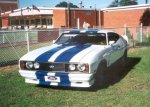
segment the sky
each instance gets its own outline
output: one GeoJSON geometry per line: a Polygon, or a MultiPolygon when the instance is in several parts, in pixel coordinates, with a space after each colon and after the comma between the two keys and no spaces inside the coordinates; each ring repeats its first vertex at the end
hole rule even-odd
{"type": "MultiPolygon", "coordinates": [[[[39,6],[50,7],[55,7],[55,5],[63,1],[71,2],[72,3],[79,6],[79,3],[81,0],[19,0],[20,3],[20,7],[32,6],[33,5],[39,6]]],[[[96,5],[96,8],[100,9],[101,8],[106,8],[109,4],[113,3],[111,2],[115,0],[82,0],[83,3],[83,5],[85,8],[89,8],[91,5],[94,9],[96,5]]],[[[138,2],[138,4],[145,4],[145,0],[137,0],[138,2]]],[[[150,0],[148,0],[149,5],[150,4],[150,0]]]]}

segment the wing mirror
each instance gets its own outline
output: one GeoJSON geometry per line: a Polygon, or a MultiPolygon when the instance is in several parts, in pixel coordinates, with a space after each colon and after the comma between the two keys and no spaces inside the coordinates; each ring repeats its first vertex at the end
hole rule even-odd
{"type": "Polygon", "coordinates": [[[115,41],[109,41],[109,45],[111,45],[115,43],[115,41]]]}

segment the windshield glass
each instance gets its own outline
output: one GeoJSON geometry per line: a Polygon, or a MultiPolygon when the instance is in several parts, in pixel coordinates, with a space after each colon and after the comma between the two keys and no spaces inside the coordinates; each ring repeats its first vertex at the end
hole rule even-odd
{"type": "Polygon", "coordinates": [[[56,42],[56,44],[77,44],[75,43],[80,44],[88,44],[86,43],[90,44],[93,44],[106,45],[106,37],[105,33],[101,33],[89,34],[85,33],[75,34],[63,33],[58,39],[56,42]]]}

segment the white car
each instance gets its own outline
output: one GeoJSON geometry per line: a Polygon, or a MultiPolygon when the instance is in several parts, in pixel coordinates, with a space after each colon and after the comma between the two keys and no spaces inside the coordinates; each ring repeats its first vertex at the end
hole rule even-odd
{"type": "Polygon", "coordinates": [[[36,84],[40,85],[59,86],[80,87],[90,87],[94,84],[96,75],[95,77],[96,72],[102,72],[106,66],[107,67],[108,67],[115,63],[119,60],[123,63],[124,63],[127,56],[127,41],[121,36],[116,33],[111,31],[101,30],[72,30],[70,31],[64,32],[55,42],[53,45],[34,50],[28,53],[22,57],[19,61],[19,73],[25,78],[25,82],[28,83],[36,84]]]}

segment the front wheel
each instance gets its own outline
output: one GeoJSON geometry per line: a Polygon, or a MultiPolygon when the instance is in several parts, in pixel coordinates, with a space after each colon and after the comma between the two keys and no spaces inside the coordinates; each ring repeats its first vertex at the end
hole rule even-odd
{"type": "Polygon", "coordinates": [[[99,88],[103,86],[105,82],[105,77],[106,69],[107,67],[106,62],[101,62],[99,65],[95,74],[95,82],[94,86],[97,88],[99,88]]]}

